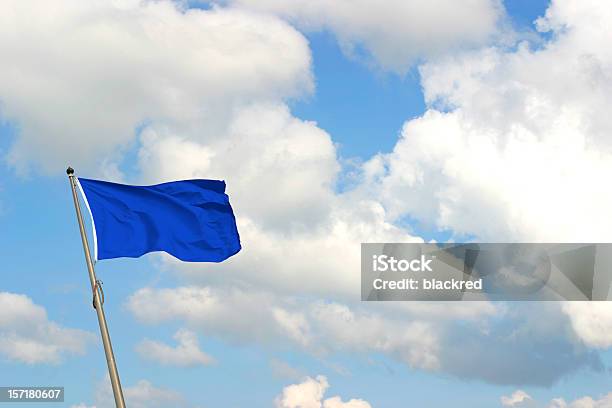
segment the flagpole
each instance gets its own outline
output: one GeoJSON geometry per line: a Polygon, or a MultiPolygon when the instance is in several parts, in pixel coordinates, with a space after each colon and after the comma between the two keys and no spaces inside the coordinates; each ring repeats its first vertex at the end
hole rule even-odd
{"type": "Polygon", "coordinates": [[[74,174],[74,170],[68,166],[67,172],[71,186],[74,203],[87,265],[93,296],[93,304],[97,314],[103,344],[107,362],[115,403],[117,408],[125,408],[124,397],[115,360],[105,316],[103,308],[103,302],[100,298],[100,290],[96,276],[93,263],[91,258],[89,246],[85,230],[77,193],[76,188],[76,180],[74,174]]]}

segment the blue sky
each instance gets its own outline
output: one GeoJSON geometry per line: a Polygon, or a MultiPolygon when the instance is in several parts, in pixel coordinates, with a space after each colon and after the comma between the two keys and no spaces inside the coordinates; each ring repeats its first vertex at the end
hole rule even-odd
{"type": "MultiPolygon", "coordinates": [[[[263,106],[268,103],[287,107],[286,117],[275,108],[263,107],[265,113],[269,108],[271,118],[283,117],[282,131],[290,133],[298,126],[300,134],[317,140],[313,151],[295,173],[289,174],[299,183],[304,173],[307,182],[286,193],[291,197],[280,197],[265,208],[251,207],[247,201],[254,196],[239,190],[250,181],[241,182],[248,168],[259,168],[256,161],[245,170],[223,176],[224,165],[212,165],[201,172],[211,171],[211,177],[226,177],[232,202],[237,211],[245,207],[245,219],[257,220],[257,216],[267,217],[266,208],[281,202],[273,211],[295,217],[303,189],[311,187],[310,178],[340,180],[331,190],[312,188],[313,202],[304,204],[317,209],[303,208],[296,218],[304,217],[304,225],[319,225],[319,219],[327,221],[327,210],[318,210],[319,203],[328,199],[333,203],[346,199],[345,190],[355,196],[348,196],[347,202],[372,199],[376,184],[390,188],[375,196],[387,213],[385,222],[396,227],[387,229],[390,240],[399,237],[419,236],[428,239],[448,239],[454,237],[473,237],[492,240],[499,236],[500,240],[529,237],[550,237],[545,233],[540,234],[528,225],[509,232],[498,217],[518,211],[528,220],[534,219],[524,207],[504,213],[500,208],[507,209],[506,196],[494,189],[485,205],[479,201],[457,202],[457,208],[473,207],[484,222],[459,221],[466,213],[459,211],[445,218],[437,214],[433,216],[418,204],[411,203],[455,192],[461,196],[470,196],[474,191],[461,184],[450,190],[403,197],[394,188],[394,168],[412,157],[390,155],[401,137],[403,125],[413,120],[410,131],[418,133],[427,108],[424,98],[423,78],[418,68],[427,65],[445,68],[440,59],[447,55],[461,59],[463,54],[455,54],[455,45],[445,48],[441,55],[420,55],[415,59],[398,62],[404,67],[401,73],[382,57],[377,60],[376,48],[355,34],[348,34],[332,22],[309,25],[293,14],[272,10],[256,11],[251,24],[259,18],[269,18],[279,22],[278,35],[288,33],[288,40],[300,45],[300,38],[306,39],[313,63],[294,62],[297,67],[273,80],[266,79],[276,72],[274,67],[260,79],[271,91],[251,90],[237,78],[234,91],[234,79],[230,73],[227,81],[229,92],[238,95],[220,103],[219,111],[208,95],[197,95],[185,99],[204,106],[204,121],[212,122],[202,125],[199,118],[175,113],[172,107],[152,107],[132,123],[125,118],[129,130],[116,144],[106,144],[105,130],[92,130],[92,136],[81,133],[90,126],[85,119],[75,119],[74,130],[79,140],[76,147],[56,134],[72,125],[54,125],[55,121],[47,118],[46,114],[56,117],[58,122],[72,115],[62,116],[54,105],[42,112],[22,107],[36,104],[29,92],[10,86],[9,81],[0,81],[0,117],[5,122],[0,129],[0,150],[4,158],[0,173],[0,252],[2,279],[0,292],[23,295],[46,310],[46,317],[31,327],[16,329],[0,321],[0,335],[9,338],[16,336],[45,344],[45,331],[33,326],[50,321],[64,329],[79,329],[74,335],[83,347],[83,353],[72,353],[64,337],[56,343],[58,350],[50,352],[58,361],[27,361],[7,351],[10,347],[0,344],[0,385],[63,385],[66,389],[66,406],[81,404],[104,406],[103,397],[97,396],[105,378],[106,368],[94,311],[91,307],[91,295],[65,167],[70,163],[77,168],[77,174],[89,177],[110,178],[135,182],[172,179],[178,174],[202,176],[198,171],[179,173],[184,163],[206,163],[206,148],[219,149],[217,140],[199,134],[227,132],[229,140],[240,148],[242,123],[251,117],[247,110],[246,119],[224,119],[242,108],[236,100],[254,100],[263,106]],[[369,164],[373,166],[375,157],[384,157],[387,173],[375,175],[373,187],[364,182],[369,164]],[[343,35],[364,48],[369,59],[348,55],[341,47],[343,35]],[[311,91],[299,89],[309,87],[300,64],[305,64],[312,76],[311,91]],[[321,170],[337,164],[340,171],[330,176],[321,170]],[[332,149],[336,157],[316,156],[324,149],[332,149]],[[48,136],[38,133],[46,127],[50,130],[48,136]],[[166,166],[157,164],[157,160],[169,160],[166,166]],[[306,167],[311,160],[315,170],[306,167]],[[165,140],[176,144],[161,144],[165,140]],[[92,145],[93,153],[87,149],[92,145]]],[[[438,342],[451,349],[450,353],[461,353],[465,345],[451,341],[453,336],[486,348],[494,341],[533,329],[534,321],[552,316],[550,327],[538,328],[533,340],[519,340],[507,348],[497,347],[491,352],[483,350],[472,355],[474,365],[483,366],[500,364],[499,369],[511,368],[513,355],[503,356],[504,352],[516,353],[517,361],[526,358],[534,365],[525,366],[524,378],[500,384],[490,379],[496,377],[465,367],[457,367],[442,360],[439,367],[433,369],[419,359],[403,358],[401,353],[419,347],[419,341],[389,349],[378,349],[370,344],[352,343],[334,345],[335,337],[322,332],[313,333],[325,325],[320,322],[311,321],[314,343],[320,340],[322,344],[302,346],[296,341],[278,335],[278,328],[262,330],[262,339],[240,331],[243,326],[223,325],[223,319],[232,316],[231,297],[219,321],[199,320],[190,316],[189,311],[180,311],[166,319],[155,317],[173,306],[160,303],[146,316],[146,311],[135,311],[133,302],[142,288],[149,288],[153,291],[186,287],[207,287],[226,293],[237,288],[248,293],[264,293],[266,299],[270,299],[271,310],[282,307],[309,320],[311,303],[315,305],[347,304],[357,316],[385,316],[386,310],[361,304],[357,300],[359,292],[331,287],[328,291],[323,276],[336,276],[334,268],[312,271],[312,275],[293,277],[290,270],[285,273],[272,268],[268,272],[265,262],[268,252],[262,250],[250,258],[245,257],[226,266],[203,265],[193,269],[176,264],[157,254],[150,254],[138,259],[124,259],[99,262],[96,266],[98,276],[104,283],[105,307],[122,382],[126,388],[133,387],[141,380],[149,381],[154,387],[175,392],[184,398],[186,406],[217,407],[273,407],[275,398],[290,384],[299,384],[306,377],[326,376],[330,386],[324,398],[338,395],[344,401],[354,398],[363,399],[376,408],[415,407],[460,407],[487,408],[500,406],[500,397],[521,389],[543,405],[557,397],[572,401],[588,395],[596,399],[610,392],[612,354],[606,341],[598,342],[580,332],[573,333],[575,317],[560,309],[535,311],[532,320],[520,314],[530,310],[531,306],[511,303],[495,306],[506,311],[499,315],[477,310],[479,306],[472,306],[472,318],[453,317],[453,311],[437,326],[435,314],[426,314],[422,317],[398,317],[400,312],[393,310],[388,313],[394,320],[379,324],[402,331],[415,319],[431,325],[434,334],[442,336],[438,342]],[[179,329],[186,328],[197,335],[200,350],[216,359],[214,364],[181,367],[164,364],[154,358],[139,354],[136,349],[145,338],[174,347],[176,340],[172,337],[179,329]],[[576,354],[576,365],[563,366],[555,351],[576,354]],[[541,373],[557,370],[552,384],[540,384],[536,378],[541,373]],[[310,289],[296,290],[295,281],[303,278],[310,289]],[[549,370],[539,370],[538,366],[550,366],[549,370]],[[493,336],[484,335],[487,328],[493,336]],[[599,363],[589,366],[593,359],[599,363]],[[280,276],[276,282],[275,273],[280,276]]],[[[243,247],[263,245],[255,240],[269,240],[279,247],[276,253],[299,252],[298,247],[312,245],[314,257],[327,255],[320,253],[315,232],[311,235],[313,243],[300,235],[293,243],[294,232],[306,227],[291,224],[291,228],[270,223],[252,232],[244,220],[247,231],[243,236],[243,247]],[[279,236],[290,244],[285,248],[275,241],[279,236]]],[[[542,41],[553,41],[549,33],[535,34],[532,22],[544,13],[548,5],[545,1],[521,1],[504,2],[507,14],[501,18],[512,27],[517,37],[541,36],[542,41]]],[[[90,97],[78,74],[74,76],[74,85],[93,106],[83,108],[100,115],[110,122],[123,123],[124,116],[102,101],[98,104],[93,85],[90,97]]],[[[473,116],[470,123],[475,129],[487,119],[474,113],[478,108],[466,103],[461,107],[462,94],[454,100],[461,108],[463,117],[473,116]]],[[[190,72],[170,88],[176,95],[170,92],[162,95],[174,95],[182,104],[183,87],[189,88],[190,72]]],[[[78,91],[59,87],[57,105],[62,108],[62,97],[66,97],[65,109],[78,109],[78,105],[72,104],[71,93],[78,91]]],[[[95,83],[107,81],[121,93],[121,86],[131,87],[122,82],[112,82],[122,74],[105,76],[102,69],[102,77],[95,83]]],[[[6,41],[0,41],[0,49],[10,66],[15,51],[6,41]]],[[[90,52],[76,47],[74,61],[85,60],[84,69],[90,66],[90,52]]],[[[445,174],[448,170],[434,168],[429,162],[416,162],[424,168],[418,171],[427,176],[432,166],[431,174],[445,174]]],[[[500,41],[487,39],[468,48],[465,53],[476,52],[500,41]]],[[[498,45],[503,58],[514,58],[513,46],[498,45]]],[[[497,77],[482,75],[483,88],[493,89],[497,77]]],[[[347,271],[337,280],[341,286],[359,271],[355,269],[347,271]]],[[[250,123],[254,128],[260,125],[264,131],[276,132],[277,127],[265,124],[250,123]]],[[[235,318],[253,320],[262,315],[244,316],[245,310],[237,308],[234,312],[244,314],[235,318]]],[[[218,7],[249,8],[248,1],[240,4],[224,4],[218,7]]],[[[559,240],[568,239],[567,231],[574,230],[558,228],[559,240]]],[[[50,64],[49,73],[66,61],[61,59],[56,63],[50,64]]],[[[35,60],[37,50],[30,50],[24,46],[21,50],[24,54],[32,53],[35,60]]],[[[410,152],[427,144],[408,145],[406,151],[410,152]]],[[[554,125],[542,118],[543,125],[554,129],[554,125]]],[[[244,153],[240,160],[252,160],[249,153],[244,153]]],[[[287,64],[300,59],[302,54],[296,54],[287,64]]],[[[285,172],[284,168],[274,169],[269,174],[285,172]]],[[[0,37],[10,38],[8,33],[0,30],[0,37]]],[[[606,170],[610,163],[606,159],[601,163],[606,170]]],[[[337,211],[349,211],[346,203],[337,211]]],[[[45,29],[54,30],[51,25],[40,24],[45,29]]],[[[592,236],[601,237],[594,226],[592,236]]],[[[552,224],[542,221],[542,230],[552,224]]],[[[131,62],[126,62],[126,70],[132,69],[131,62]]],[[[118,129],[109,124],[108,132],[118,129]]],[[[275,180],[273,185],[281,185],[282,180],[275,180]]],[[[356,246],[362,240],[354,236],[356,246]]],[[[130,100],[123,94],[118,99],[130,100]]],[[[41,94],[49,90],[41,86],[41,94]]],[[[576,89],[572,95],[582,95],[576,89]]],[[[213,150],[219,156],[223,150],[213,150]]],[[[397,39],[393,33],[390,43],[397,39]]],[[[292,139],[294,145],[301,139],[292,139]]],[[[309,151],[306,145],[300,151],[309,151]]],[[[248,137],[258,138],[246,132],[248,137]]],[[[275,140],[263,143],[275,144],[275,140]]],[[[487,97],[482,90],[482,99],[487,97]]],[[[321,263],[312,268],[321,268],[321,263]]],[[[504,95],[510,101],[512,96],[504,95]]],[[[349,217],[348,224],[354,223],[349,217]]]]}

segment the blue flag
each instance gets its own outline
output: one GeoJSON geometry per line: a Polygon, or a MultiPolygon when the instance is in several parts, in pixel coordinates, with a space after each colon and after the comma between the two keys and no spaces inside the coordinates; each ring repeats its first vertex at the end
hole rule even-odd
{"type": "Polygon", "coordinates": [[[84,194],[93,222],[96,259],[108,259],[122,257],[139,257],[149,252],[164,251],[183,261],[200,262],[220,262],[237,253],[241,248],[239,236],[234,215],[225,191],[225,181],[197,179],[171,182],[149,186],[134,186],[80,178],[78,180],[84,194]]]}

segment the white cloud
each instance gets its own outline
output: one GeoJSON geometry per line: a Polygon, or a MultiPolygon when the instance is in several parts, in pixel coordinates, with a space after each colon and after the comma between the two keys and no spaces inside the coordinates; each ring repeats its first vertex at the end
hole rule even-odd
{"type": "Polygon", "coordinates": [[[485,302],[472,302],[467,310],[455,310],[447,304],[433,303],[430,307],[420,304],[412,308],[409,304],[340,302],[315,300],[307,296],[290,296],[269,292],[250,284],[243,289],[229,286],[190,286],[167,289],[143,288],[128,299],[127,308],[140,322],[156,325],[180,321],[192,330],[233,343],[246,343],[256,347],[272,346],[278,349],[300,350],[333,363],[334,355],[340,351],[365,355],[381,354],[417,369],[450,374],[459,378],[484,380],[495,384],[534,385],[551,385],[562,376],[581,368],[602,369],[598,356],[560,333],[570,333],[569,323],[556,304],[542,305],[536,309],[531,305],[514,304],[512,308],[495,307],[485,302]],[[554,365],[540,364],[550,359],[556,360],[554,365]],[[488,364],[473,364],[474,359],[480,359],[488,364]],[[540,360],[533,361],[533,354],[540,355],[540,360]],[[531,376],[523,375],[527,366],[531,376]]]}
{"type": "Polygon", "coordinates": [[[548,408],[567,408],[567,403],[562,399],[557,398],[552,400],[551,401],[548,408]]]}
{"type": "Polygon", "coordinates": [[[127,309],[141,322],[154,325],[180,321],[192,330],[233,343],[246,343],[258,347],[272,344],[276,348],[298,349],[331,360],[336,352],[349,352],[364,354],[383,354],[418,369],[446,373],[465,379],[478,379],[498,384],[529,385],[551,385],[562,376],[581,368],[601,369],[601,363],[597,355],[573,341],[569,322],[557,304],[533,305],[514,304],[511,308],[479,301],[450,306],[446,303],[417,304],[407,303],[367,303],[320,301],[304,295],[289,295],[268,291],[252,283],[237,284],[225,274],[229,283],[210,286],[187,286],[170,289],[143,288],[128,299],[127,309]],[[472,364],[475,358],[488,361],[486,365],[472,364]],[[540,364],[553,358],[555,365],[540,364]],[[525,367],[529,367],[530,376],[524,376],[525,367]],[[533,354],[539,355],[541,360],[533,361],[533,354]]]}
{"type": "Polygon", "coordinates": [[[290,385],[283,389],[282,395],[278,396],[276,400],[276,408],[321,408],[321,401],[326,390],[329,386],[327,379],[323,376],[319,376],[315,379],[308,377],[301,383],[290,385]]]}
{"type": "Polygon", "coordinates": [[[225,290],[207,287],[182,287],[174,289],[141,289],[131,296],[128,302],[128,308],[140,321],[151,324],[157,324],[178,319],[184,320],[189,326],[207,333],[213,333],[231,341],[290,344],[317,355],[339,351],[380,352],[399,356],[401,360],[414,367],[433,369],[437,368],[437,334],[434,326],[422,320],[411,322],[402,321],[400,317],[386,316],[364,310],[352,310],[344,305],[319,301],[308,302],[263,292],[245,291],[234,288],[225,290]]]}
{"type": "Polygon", "coordinates": [[[259,103],[238,109],[229,119],[227,131],[216,138],[202,143],[172,133],[171,129],[159,129],[152,127],[143,132],[139,154],[139,164],[146,180],[174,179],[189,177],[200,177],[224,179],[228,182],[228,189],[237,213],[250,218],[267,227],[286,230],[320,223],[326,220],[333,194],[333,187],[339,167],[331,137],[313,123],[294,118],[284,104],[272,103],[259,103]]]}
{"type": "Polygon", "coordinates": [[[312,310],[313,320],[317,322],[323,335],[328,336],[330,340],[338,350],[375,351],[396,355],[403,361],[411,366],[431,370],[438,369],[440,365],[439,356],[439,335],[437,326],[425,320],[398,321],[365,311],[357,312],[344,305],[322,302],[315,305],[312,310]]]}
{"type": "Polygon", "coordinates": [[[31,163],[53,172],[69,163],[91,170],[94,162],[98,167],[120,150],[128,148],[139,125],[173,126],[203,139],[214,137],[222,131],[228,116],[236,106],[256,100],[276,100],[300,95],[311,90],[310,54],[306,39],[288,24],[272,16],[254,15],[246,11],[220,9],[204,10],[184,10],[172,1],[142,1],[123,2],[62,0],[53,4],[41,0],[27,2],[12,0],[0,4],[0,50],[6,62],[0,66],[0,113],[3,119],[12,121],[20,131],[9,153],[10,163],[24,171],[31,163]]]}
{"type": "Polygon", "coordinates": [[[9,359],[29,364],[50,363],[59,363],[67,353],[80,355],[84,354],[88,343],[94,339],[93,334],[82,330],[65,328],[54,322],[49,320],[45,308],[35,304],[28,296],[6,292],[0,292],[0,354],[9,359]]]}
{"type": "Polygon", "coordinates": [[[209,365],[215,360],[200,349],[197,334],[184,328],[175,333],[174,337],[177,341],[177,346],[173,347],[160,342],[147,339],[138,344],[136,350],[143,358],[157,362],[164,365],[174,365],[186,367],[200,365],[209,365]]]}
{"type": "Polygon", "coordinates": [[[578,399],[569,403],[562,399],[556,399],[551,402],[548,408],[612,408],[612,392],[598,399],[593,399],[592,397],[588,396],[578,399]]]}
{"type": "Polygon", "coordinates": [[[428,109],[425,114],[404,124],[401,137],[392,153],[375,156],[365,167],[364,176],[370,186],[363,194],[380,196],[392,220],[408,215],[427,225],[490,241],[609,242],[612,224],[607,214],[612,204],[612,193],[600,183],[612,176],[612,145],[609,140],[612,124],[607,108],[612,102],[612,54],[607,46],[612,30],[606,22],[612,14],[610,4],[595,6],[589,2],[553,2],[539,26],[554,29],[552,39],[540,49],[532,50],[524,42],[515,49],[491,48],[429,62],[420,68],[428,109]]]}
{"type": "Polygon", "coordinates": [[[243,339],[267,341],[274,335],[277,328],[271,315],[272,298],[268,294],[257,292],[247,292],[234,287],[226,290],[204,287],[195,287],[191,286],[168,289],[160,289],[144,288],[139,290],[129,298],[127,306],[137,319],[147,324],[157,324],[179,318],[184,320],[189,327],[202,328],[211,328],[210,334],[219,335],[232,339],[243,339]],[[149,302],[154,298],[158,300],[153,303],[149,302]]]}
{"type": "Polygon", "coordinates": [[[367,402],[363,400],[359,399],[352,399],[346,402],[343,402],[340,397],[336,396],[325,400],[323,403],[323,408],[371,408],[371,405],[367,402]]]}
{"type": "Polygon", "coordinates": [[[462,3],[446,0],[431,1],[421,0],[412,1],[396,0],[379,1],[369,0],[342,0],[331,2],[323,0],[300,0],[287,2],[282,0],[229,0],[228,3],[238,6],[276,14],[288,19],[305,30],[327,29],[334,33],[344,51],[350,55],[361,54],[364,50],[380,67],[404,73],[417,59],[430,57],[485,43],[498,33],[499,27],[505,13],[501,2],[496,0],[476,0],[462,3]]]}
{"type": "Polygon", "coordinates": [[[525,392],[521,390],[517,390],[509,396],[502,396],[500,399],[502,406],[507,407],[522,407],[526,408],[532,406],[533,406],[534,402],[530,395],[525,392]]]}
{"type": "Polygon", "coordinates": [[[569,317],[573,330],[577,337],[590,347],[601,348],[608,348],[612,346],[612,312],[607,302],[564,302],[562,309],[569,317]]]}
{"type": "Polygon", "coordinates": [[[612,393],[603,396],[599,399],[595,399],[589,396],[583,397],[568,403],[562,398],[556,398],[552,400],[547,404],[542,404],[535,401],[527,394],[520,390],[518,390],[508,397],[501,397],[502,406],[506,407],[529,408],[541,407],[552,408],[612,408],[612,393]]]}
{"type": "Polygon", "coordinates": [[[282,394],[277,397],[275,401],[276,408],[372,408],[369,403],[361,399],[352,399],[347,402],[343,402],[340,397],[336,396],[323,400],[325,392],[329,388],[329,384],[325,376],[318,376],[315,378],[307,377],[301,383],[290,385],[284,388],[282,394]]]}

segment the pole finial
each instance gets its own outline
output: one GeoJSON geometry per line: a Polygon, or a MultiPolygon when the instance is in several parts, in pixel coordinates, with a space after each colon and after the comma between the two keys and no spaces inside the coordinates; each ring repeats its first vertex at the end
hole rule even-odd
{"type": "Polygon", "coordinates": [[[68,167],[66,171],[66,173],[70,176],[74,174],[74,169],[72,167],[68,167]]]}

